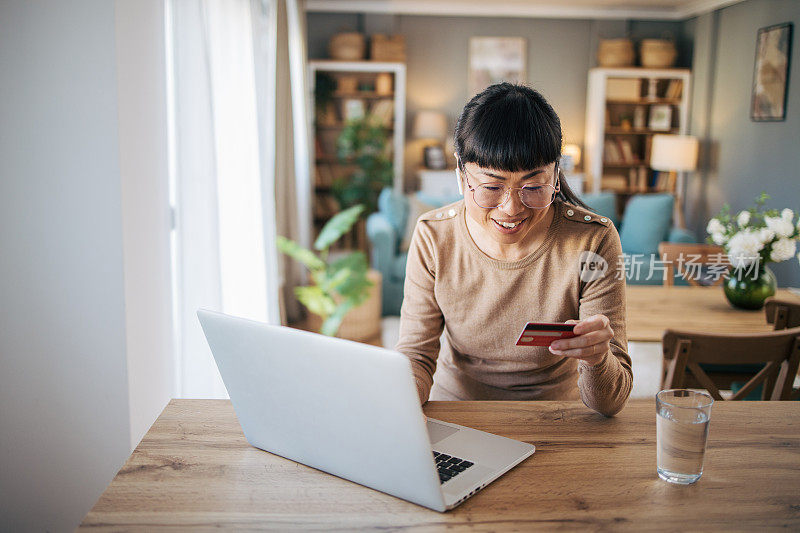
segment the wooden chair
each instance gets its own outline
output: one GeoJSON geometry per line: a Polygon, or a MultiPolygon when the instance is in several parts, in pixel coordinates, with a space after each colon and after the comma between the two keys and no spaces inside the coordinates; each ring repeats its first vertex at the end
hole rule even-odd
{"type": "Polygon", "coordinates": [[[772,297],[765,300],[765,310],[767,322],[774,325],[774,330],[779,330],[796,327],[800,326],[800,302],[782,300],[772,297]]]}
{"type": "MultiPolygon", "coordinates": [[[[765,303],[765,310],[767,322],[774,325],[774,330],[783,330],[800,326],[800,303],[792,301],[776,299],[777,298],[768,298],[765,303]]],[[[790,399],[795,400],[800,398],[800,388],[792,388],[790,395],[790,399]]]]}
{"type": "Polygon", "coordinates": [[[764,383],[762,399],[777,400],[790,400],[792,395],[792,384],[800,362],[800,327],[758,334],[731,334],[727,335],[709,334],[687,331],[667,330],[662,338],[663,360],[662,389],[679,388],[704,388],[717,400],[724,400],[719,389],[730,389],[732,381],[747,380],[740,390],[732,396],[732,400],[744,399],[759,383],[764,383]],[[741,372],[741,365],[765,365],[754,374],[741,372]],[[699,365],[713,365],[714,372],[704,369],[699,365]],[[731,367],[731,372],[717,371],[725,367],[731,367]]]}
{"type": "Polygon", "coordinates": [[[720,285],[724,280],[724,275],[730,266],[723,247],[711,244],[660,242],[658,249],[661,261],[666,265],[666,277],[664,281],[664,286],[673,286],[676,272],[681,275],[693,286],[713,286],[720,285]],[[716,279],[711,284],[703,284],[692,275],[686,276],[687,265],[697,268],[704,267],[720,268],[719,272],[712,273],[717,274],[716,279]]]}

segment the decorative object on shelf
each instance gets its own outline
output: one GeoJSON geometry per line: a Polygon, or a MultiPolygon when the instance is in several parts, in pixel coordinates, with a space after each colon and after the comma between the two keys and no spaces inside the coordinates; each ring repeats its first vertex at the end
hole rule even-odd
{"type": "Polygon", "coordinates": [[[320,316],[322,320],[319,332],[325,335],[334,336],[339,330],[345,315],[353,309],[364,303],[369,295],[369,290],[373,283],[367,279],[368,263],[366,255],[360,250],[334,259],[328,257],[331,245],[349,231],[364,212],[364,205],[356,205],[336,215],[325,224],[314,244],[315,253],[282,236],[277,237],[277,246],[280,251],[301,263],[309,270],[313,284],[295,288],[295,294],[300,302],[312,313],[320,316]]]}
{"type": "Polygon", "coordinates": [[[392,161],[387,149],[389,145],[385,126],[369,114],[362,118],[348,121],[337,139],[337,156],[342,164],[350,163],[355,165],[355,170],[347,176],[334,180],[332,191],[341,206],[345,208],[363,203],[367,216],[377,209],[377,198],[382,188],[392,185],[393,179],[392,161]]]}
{"type": "Polygon", "coordinates": [[[648,125],[651,130],[662,131],[667,131],[671,129],[672,125],[672,107],[667,104],[659,104],[657,105],[650,105],[650,111],[648,125]]]}
{"type": "Polygon", "coordinates": [[[353,75],[341,75],[336,78],[337,84],[337,88],[336,92],[340,95],[351,95],[357,92],[358,84],[358,78],[353,75]]]}
{"type": "Polygon", "coordinates": [[[446,168],[447,164],[443,148],[439,145],[432,145],[424,147],[424,163],[426,168],[436,170],[441,170],[446,168]]]}
{"type": "Polygon", "coordinates": [[[785,120],[789,68],[793,26],[790,22],[759,29],[758,31],[751,102],[751,120],[756,121],[781,121],[785,120]]]}
{"type": "Polygon", "coordinates": [[[438,111],[426,110],[418,112],[415,116],[412,130],[413,136],[417,139],[429,141],[424,150],[424,164],[427,168],[434,169],[443,169],[447,167],[447,163],[442,144],[443,139],[447,136],[447,119],[444,113],[438,111]]]}
{"type": "Polygon", "coordinates": [[[365,114],[365,107],[364,100],[353,98],[343,100],[342,105],[343,105],[342,116],[345,121],[350,121],[363,118],[365,114]]]}
{"type": "Polygon", "coordinates": [[[668,68],[673,66],[677,57],[677,52],[674,42],[669,39],[643,39],[640,44],[640,61],[642,66],[648,68],[668,68]]]}
{"type": "Polygon", "coordinates": [[[630,39],[624,38],[619,39],[601,39],[598,46],[597,57],[598,65],[602,67],[622,67],[633,66],[634,62],[634,48],[633,43],[630,39]]]}
{"type": "Polygon", "coordinates": [[[667,182],[663,184],[656,183],[656,189],[661,184],[666,191],[676,189],[675,214],[676,225],[680,228],[686,227],[682,209],[683,197],[683,180],[678,181],[675,173],[694,171],[697,166],[699,143],[697,138],[685,135],[673,135],[657,134],[652,137],[650,167],[657,171],[665,171],[669,173],[667,182]]]}
{"type": "Polygon", "coordinates": [[[468,97],[471,97],[490,85],[504,81],[525,83],[526,77],[526,39],[515,37],[470,37],[469,42],[468,81],[468,97]]]}
{"type": "Polygon", "coordinates": [[[391,126],[393,120],[394,106],[393,100],[387,99],[383,99],[377,101],[372,104],[369,111],[373,118],[376,124],[380,124],[387,128],[391,126]]]}
{"type": "MultiPolygon", "coordinates": [[[[723,286],[726,297],[733,306],[745,309],[761,309],[765,299],[775,294],[777,283],[775,276],[767,266],[768,262],[781,262],[796,257],[796,241],[800,238],[800,221],[795,221],[795,212],[787,207],[780,212],[776,209],[764,209],[765,202],[771,198],[763,191],[754,207],[741,211],[735,216],[731,214],[729,204],[725,204],[721,210],[707,225],[708,241],[724,247],[733,268],[723,286]]],[[[800,254],[797,258],[800,262],[800,254]]]]}
{"type": "Polygon", "coordinates": [[[346,32],[336,34],[330,38],[328,48],[329,54],[332,59],[349,61],[360,60],[365,57],[366,47],[366,43],[364,34],[356,32],[346,32]]]}
{"type": "Polygon", "coordinates": [[[382,96],[391,96],[393,92],[393,81],[391,73],[386,72],[382,72],[377,75],[375,79],[375,91],[377,95],[382,96]]]}
{"type": "Polygon", "coordinates": [[[370,55],[370,59],[375,61],[406,62],[406,50],[405,37],[402,35],[396,35],[388,36],[381,34],[373,34],[371,38],[370,55]]]}

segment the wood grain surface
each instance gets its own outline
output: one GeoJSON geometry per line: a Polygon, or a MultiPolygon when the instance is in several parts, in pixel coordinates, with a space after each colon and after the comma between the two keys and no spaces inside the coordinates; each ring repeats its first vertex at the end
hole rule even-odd
{"type": "MultiPolygon", "coordinates": [[[[771,331],[773,326],[767,323],[764,310],[749,311],[733,308],[728,302],[721,287],[694,287],[634,286],[628,285],[626,289],[627,309],[627,341],[652,342],[661,342],[663,332],[667,329],[685,329],[708,333],[753,333],[771,331]]],[[[779,289],[775,297],[800,302],[799,298],[786,289],[779,289]]]]}
{"type": "Polygon", "coordinates": [[[172,400],[81,524],[81,529],[116,530],[212,530],[243,529],[352,531],[357,530],[449,531],[612,530],[729,530],[800,529],[800,402],[717,402],[713,407],[704,476],[693,486],[674,486],[658,479],[656,472],[656,429],[654,400],[632,400],[615,418],[606,418],[575,402],[430,402],[424,407],[428,416],[536,444],[536,453],[451,512],[438,513],[251,447],[246,443],[229,400],[172,400]]]}

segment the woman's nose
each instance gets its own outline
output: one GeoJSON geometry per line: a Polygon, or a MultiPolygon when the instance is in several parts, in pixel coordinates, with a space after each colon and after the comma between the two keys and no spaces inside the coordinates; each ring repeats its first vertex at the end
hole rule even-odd
{"type": "Polygon", "coordinates": [[[506,201],[498,209],[510,216],[516,215],[524,211],[526,207],[521,200],[518,189],[508,190],[506,201]]]}

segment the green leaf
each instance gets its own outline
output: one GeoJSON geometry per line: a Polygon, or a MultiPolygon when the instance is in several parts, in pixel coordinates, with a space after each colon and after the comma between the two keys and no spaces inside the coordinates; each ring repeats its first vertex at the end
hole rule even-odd
{"type": "Polygon", "coordinates": [[[336,290],[346,282],[351,277],[352,273],[349,268],[343,268],[336,272],[329,272],[317,283],[325,293],[330,294],[331,292],[336,290]]]}
{"type": "Polygon", "coordinates": [[[341,269],[346,268],[355,273],[367,272],[368,266],[368,261],[365,253],[361,251],[356,251],[340,258],[331,263],[328,268],[330,273],[341,269]]]}
{"type": "Polygon", "coordinates": [[[319,315],[324,318],[328,317],[333,314],[336,309],[336,304],[326,293],[316,286],[306,286],[302,287],[296,287],[294,292],[299,301],[304,305],[313,313],[319,315]]]}
{"type": "Polygon", "coordinates": [[[324,321],[320,331],[324,335],[335,336],[338,331],[345,314],[354,307],[354,302],[350,300],[346,300],[341,303],[329,317],[324,321]]]}
{"type": "Polygon", "coordinates": [[[294,242],[282,236],[277,236],[277,246],[280,251],[291,257],[307,267],[308,269],[313,271],[325,268],[325,263],[311,251],[306,249],[294,242]]]}
{"type": "Polygon", "coordinates": [[[329,220],[322,229],[313,247],[318,250],[324,250],[328,248],[354,225],[365,208],[363,205],[356,205],[339,213],[329,220]]]}

